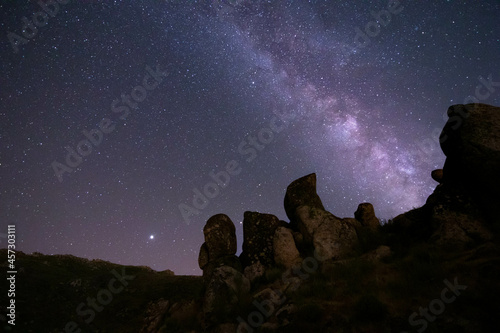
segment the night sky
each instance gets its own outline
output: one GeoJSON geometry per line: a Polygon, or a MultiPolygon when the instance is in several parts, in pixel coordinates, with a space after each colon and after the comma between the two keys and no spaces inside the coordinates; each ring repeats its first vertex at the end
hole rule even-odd
{"type": "Polygon", "coordinates": [[[177,274],[200,274],[197,259],[206,220],[216,213],[226,213],[235,224],[241,249],[243,213],[248,210],[269,213],[287,221],[282,202],[289,182],[316,171],[319,194],[327,210],[340,217],[352,217],[360,202],[372,202],[379,218],[388,219],[423,204],[436,185],[429,172],[442,167],[445,158],[435,140],[446,120],[445,112],[450,105],[477,101],[500,106],[500,5],[498,1],[347,1],[259,1],[237,0],[203,1],[77,1],[46,7],[47,15],[36,1],[3,1],[0,7],[0,247],[6,247],[7,224],[16,224],[18,250],[28,253],[70,254],[91,259],[98,258],[121,264],[146,265],[156,270],[172,269],[177,274]]]}

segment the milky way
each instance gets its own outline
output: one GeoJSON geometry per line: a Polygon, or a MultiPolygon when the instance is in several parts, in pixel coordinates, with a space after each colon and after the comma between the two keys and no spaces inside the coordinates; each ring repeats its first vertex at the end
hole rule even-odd
{"type": "Polygon", "coordinates": [[[499,2],[435,1],[426,4],[391,1],[338,2],[334,1],[220,1],[197,1],[71,2],[43,9],[37,2],[0,5],[2,33],[0,56],[1,145],[0,246],[4,248],[7,224],[16,224],[18,249],[27,253],[68,254],[126,264],[147,265],[157,270],[170,269],[179,274],[201,274],[196,261],[203,238],[202,228],[209,216],[225,212],[235,223],[241,249],[243,213],[248,210],[271,213],[286,221],[282,200],[288,183],[311,172],[317,172],[318,191],[326,208],[338,217],[352,217],[359,203],[371,201],[379,218],[388,219],[423,204],[436,185],[429,173],[445,163],[437,138],[446,120],[447,106],[472,101],[500,105],[500,89],[487,83],[500,81],[497,63],[500,59],[499,2]]]}

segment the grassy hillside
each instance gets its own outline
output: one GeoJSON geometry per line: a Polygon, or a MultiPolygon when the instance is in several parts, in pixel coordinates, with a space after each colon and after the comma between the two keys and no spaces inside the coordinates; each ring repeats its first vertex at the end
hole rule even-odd
{"type": "MultiPolygon", "coordinates": [[[[200,296],[202,285],[201,277],[193,276],[174,276],[171,271],[157,272],[147,267],[124,266],[98,260],[91,261],[69,255],[28,255],[18,252],[16,256],[16,266],[18,271],[16,283],[16,310],[17,314],[15,332],[63,332],[67,323],[72,321],[84,332],[139,332],[143,324],[148,304],[162,298],[173,304],[181,300],[197,300],[200,296]],[[88,298],[99,298],[106,305],[101,305],[98,299],[95,312],[88,302],[88,298]],[[113,269],[119,276],[126,275],[125,286],[113,273],[113,269]],[[82,303],[80,310],[85,315],[79,316],[76,309],[82,303]],[[110,280],[113,280],[111,287],[116,293],[110,291],[110,280]],[[93,319],[91,312],[95,314],[93,319]]],[[[7,272],[7,250],[1,249],[0,254],[3,269],[7,272]]],[[[1,280],[0,287],[2,291],[8,289],[6,278],[1,280]]],[[[1,292],[2,305],[7,303],[6,292],[1,292]]],[[[2,327],[6,332],[9,327],[2,322],[2,327]]],[[[6,317],[1,316],[3,322],[6,317]]]]}

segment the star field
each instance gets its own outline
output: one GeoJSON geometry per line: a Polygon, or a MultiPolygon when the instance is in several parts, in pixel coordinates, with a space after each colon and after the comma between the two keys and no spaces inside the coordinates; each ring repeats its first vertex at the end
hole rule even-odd
{"type": "Polygon", "coordinates": [[[202,229],[209,216],[225,212],[237,226],[238,245],[241,249],[243,212],[249,210],[272,214],[287,221],[282,202],[288,183],[311,172],[317,172],[319,194],[327,210],[340,217],[352,217],[359,203],[371,201],[379,218],[388,219],[423,204],[436,186],[429,172],[443,166],[444,158],[436,139],[446,120],[447,106],[475,101],[500,106],[500,27],[498,23],[500,4],[496,1],[441,1],[426,2],[365,1],[361,2],[232,0],[208,1],[73,1],[44,9],[34,1],[0,3],[0,54],[0,247],[6,247],[7,224],[16,224],[18,250],[104,259],[116,263],[149,266],[157,270],[171,269],[178,274],[200,274],[196,258],[203,239],[202,229]]]}

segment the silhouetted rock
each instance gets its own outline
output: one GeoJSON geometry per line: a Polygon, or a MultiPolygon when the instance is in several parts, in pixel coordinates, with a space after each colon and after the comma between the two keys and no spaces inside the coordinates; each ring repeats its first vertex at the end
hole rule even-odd
{"type": "Polygon", "coordinates": [[[225,266],[230,267],[242,273],[242,267],[241,263],[239,259],[236,255],[228,255],[226,256],[222,256],[213,260],[210,260],[203,269],[203,273],[204,281],[208,283],[213,273],[217,268],[225,266]]]}
{"type": "Polygon", "coordinates": [[[380,227],[380,223],[378,218],[375,215],[374,208],[372,204],[370,203],[360,203],[355,213],[354,212],[355,219],[359,221],[363,226],[368,227],[374,229],[376,229],[380,227]]]}
{"type": "Polygon", "coordinates": [[[287,188],[284,200],[284,205],[285,211],[290,221],[292,228],[295,229],[297,225],[297,218],[296,209],[301,206],[306,205],[310,207],[316,208],[324,210],[324,207],[316,191],[316,174],[312,173],[293,181],[287,188]]]}
{"type": "Polygon", "coordinates": [[[243,244],[240,259],[244,267],[251,265],[254,263],[259,262],[266,266],[271,266],[274,264],[273,245],[273,241],[275,230],[280,224],[279,219],[274,215],[248,211],[244,213],[243,228],[243,244]]]}
{"type": "Polygon", "coordinates": [[[198,260],[199,267],[203,270],[206,265],[207,265],[209,261],[209,257],[208,248],[206,244],[207,243],[203,243],[200,249],[198,260]]]}
{"type": "Polygon", "coordinates": [[[428,199],[424,208],[428,213],[427,221],[428,219],[432,232],[430,241],[439,245],[444,246],[462,247],[477,242],[482,242],[490,240],[492,236],[487,227],[490,222],[484,213],[479,202],[467,191],[460,187],[457,187],[450,184],[443,184],[438,186],[428,199]]]}
{"type": "Polygon", "coordinates": [[[482,222],[475,217],[465,213],[448,210],[441,206],[437,206],[432,217],[432,222],[436,229],[431,238],[431,242],[444,246],[449,246],[460,247],[478,242],[484,242],[492,239],[492,234],[485,226],[484,222],[482,222]]]}
{"type": "Polygon", "coordinates": [[[500,221],[495,207],[500,200],[500,108],[483,104],[469,104],[467,105],[453,105],[448,110],[448,120],[442,131],[440,139],[442,151],[447,156],[443,170],[434,170],[431,175],[434,179],[440,183],[428,198],[425,205],[420,209],[418,218],[403,218],[394,219],[401,225],[406,224],[406,229],[415,231],[428,230],[429,241],[440,246],[459,248],[480,242],[484,242],[492,239],[492,233],[487,226],[500,221]]]}
{"type": "Polygon", "coordinates": [[[202,244],[198,259],[198,264],[203,271],[203,275],[205,283],[209,282],[214,271],[218,268],[223,266],[227,266],[241,272],[242,270],[241,264],[238,257],[235,255],[236,251],[236,243],[235,226],[228,216],[220,213],[209,218],[203,230],[205,239],[205,243],[202,244]]]}
{"type": "Polygon", "coordinates": [[[357,231],[364,227],[363,226],[360,221],[354,218],[342,218],[341,220],[345,223],[349,224],[352,227],[357,231]]]}
{"type": "Polygon", "coordinates": [[[218,214],[209,218],[203,230],[206,246],[208,253],[209,261],[214,260],[222,256],[231,255],[235,255],[237,248],[237,242],[235,232],[235,226],[228,216],[224,214],[218,214]]]}
{"type": "Polygon", "coordinates": [[[307,206],[300,206],[297,210],[298,226],[299,230],[302,234],[306,242],[312,243],[315,250],[321,260],[338,259],[342,259],[349,255],[358,244],[357,234],[355,228],[350,224],[338,218],[329,212],[324,210],[307,206]]]}
{"type": "Polygon", "coordinates": [[[439,183],[442,183],[443,179],[443,169],[436,169],[431,172],[431,175],[432,179],[439,183]]]}
{"type": "Polygon", "coordinates": [[[285,227],[278,227],[275,232],[273,242],[274,256],[274,260],[277,265],[284,268],[289,268],[294,267],[300,264],[302,259],[301,259],[299,251],[297,249],[293,235],[291,230],[285,227]]]}
{"type": "Polygon", "coordinates": [[[250,292],[250,283],[246,277],[240,272],[228,266],[219,267],[214,271],[206,288],[203,303],[204,327],[209,328],[221,323],[233,322],[236,317],[238,309],[238,304],[242,298],[250,292]]]}
{"type": "Polygon", "coordinates": [[[468,104],[466,105],[453,105],[448,110],[448,120],[443,129],[440,139],[442,149],[447,158],[444,168],[443,183],[463,184],[475,194],[487,194],[495,198],[490,202],[498,202],[500,196],[500,108],[484,104],[468,104]]]}

